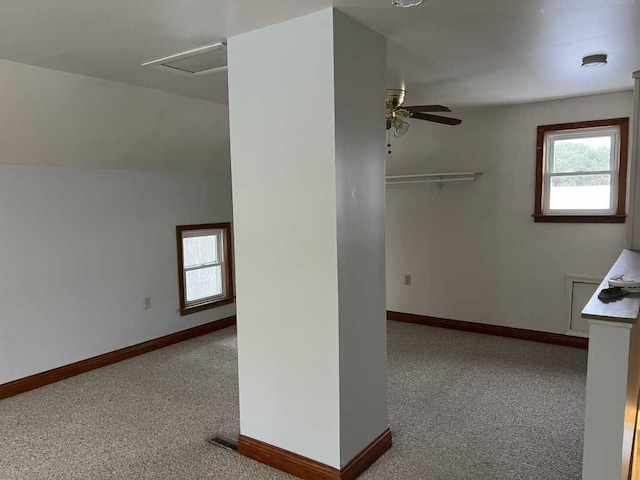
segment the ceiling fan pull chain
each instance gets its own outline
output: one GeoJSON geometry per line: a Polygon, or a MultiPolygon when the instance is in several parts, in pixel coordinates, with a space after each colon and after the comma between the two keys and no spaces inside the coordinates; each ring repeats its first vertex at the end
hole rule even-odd
{"type": "Polygon", "coordinates": [[[391,148],[391,130],[387,130],[388,144],[387,143],[388,150],[388,154],[390,154],[392,153],[391,148]]]}

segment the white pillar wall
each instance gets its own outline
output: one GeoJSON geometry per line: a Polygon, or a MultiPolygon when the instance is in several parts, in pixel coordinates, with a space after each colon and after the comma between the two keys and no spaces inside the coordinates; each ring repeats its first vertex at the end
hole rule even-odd
{"type": "Polygon", "coordinates": [[[385,101],[386,39],[334,9],[327,10],[229,38],[230,121],[236,266],[241,434],[339,469],[387,429],[384,213],[385,207],[385,101]]]}

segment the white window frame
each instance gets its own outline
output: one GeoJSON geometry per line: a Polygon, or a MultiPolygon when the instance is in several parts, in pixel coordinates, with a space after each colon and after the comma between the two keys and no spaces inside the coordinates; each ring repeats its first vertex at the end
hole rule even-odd
{"type": "Polygon", "coordinates": [[[176,227],[179,293],[179,310],[181,315],[186,315],[207,309],[231,303],[235,301],[234,292],[232,256],[231,223],[212,223],[210,224],[184,225],[176,227]],[[222,274],[222,293],[204,298],[187,301],[187,273],[201,269],[214,267],[220,266],[222,274]],[[217,249],[217,261],[188,266],[184,265],[184,240],[188,238],[204,237],[215,236],[217,249]]]}
{"type": "Polygon", "coordinates": [[[544,215],[611,215],[616,214],[618,194],[618,176],[620,164],[620,126],[609,126],[607,127],[596,127],[577,129],[569,131],[546,134],[545,143],[544,166],[543,203],[542,207],[544,215]],[[606,209],[549,209],[552,178],[564,177],[587,176],[592,175],[610,175],[610,207],[606,209]],[[609,136],[611,139],[610,169],[598,171],[583,171],[552,173],[554,157],[554,146],[556,141],[561,140],[609,136]]]}
{"type": "Polygon", "coordinates": [[[187,238],[191,238],[212,236],[216,236],[217,254],[218,262],[209,262],[193,266],[184,266],[184,260],[182,265],[184,286],[185,292],[185,307],[188,308],[210,303],[226,298],[227,294],[225,269],[224,254],[224,233],[223,229],[206,229],[202,230],[190,230],[182,232],[182,241],[187,238]],[[221,294],[211,296],[189,301],[186,299],[187,293],[187,272],[194,271],[217,266],[221,266],[222,290],[221,294]]]}

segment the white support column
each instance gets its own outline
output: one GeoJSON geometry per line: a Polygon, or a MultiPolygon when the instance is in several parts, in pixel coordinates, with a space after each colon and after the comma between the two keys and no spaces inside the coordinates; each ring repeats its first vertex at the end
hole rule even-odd
{"type": "Polygon", "coordinates": [[[640,188],[640,70],[633,73],[634,84],[633,109],[631,123],[631,130],[630,134],[631,138],[630,169],[630,188],[629,201],[630,209],[629,216],[631,223],[631,237],[630,248],[634,250],[640,250],[640,194],[637,193],[637,189],[640,188]]]}
{"type": "Polygon", "coordinates": [[[252,456],[286,470],[288,459],[273,446],[338,471],[387,430],[386,344],[384,216],[385,206],[385,135],[384,128],[386,48],[385,38],[333,8],[229,38],[230,122],[236,263],[241,438],[269,454],[252,456]]]}

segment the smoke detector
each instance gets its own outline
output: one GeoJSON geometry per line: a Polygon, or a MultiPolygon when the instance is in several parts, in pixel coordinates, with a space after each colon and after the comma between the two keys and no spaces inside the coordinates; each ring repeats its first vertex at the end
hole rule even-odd
{"type": "Polygon", "coordinates": [[[227,47],[225,42],[219,42],[214,44],[204,46],[182,52],[142,63],[142,66],[146,66],[181,74],[198,76],[227,71],[227,56],[226,51],[227,47]]]}
{"type": "Polygon", "coordinates": [[[582,58],[582,67],[587,68],[601,68],[607,65],[607,60],[608,58],[606,54],[596,54],[592,55],[586,56],[582,58]]]}
{"type": "Polygon", "coordinates": [[[393,5],[397,7],[405,8],[412,7],[420,5],[423,1],[424,0],[392,0],[392,5],[393,5]]]}

